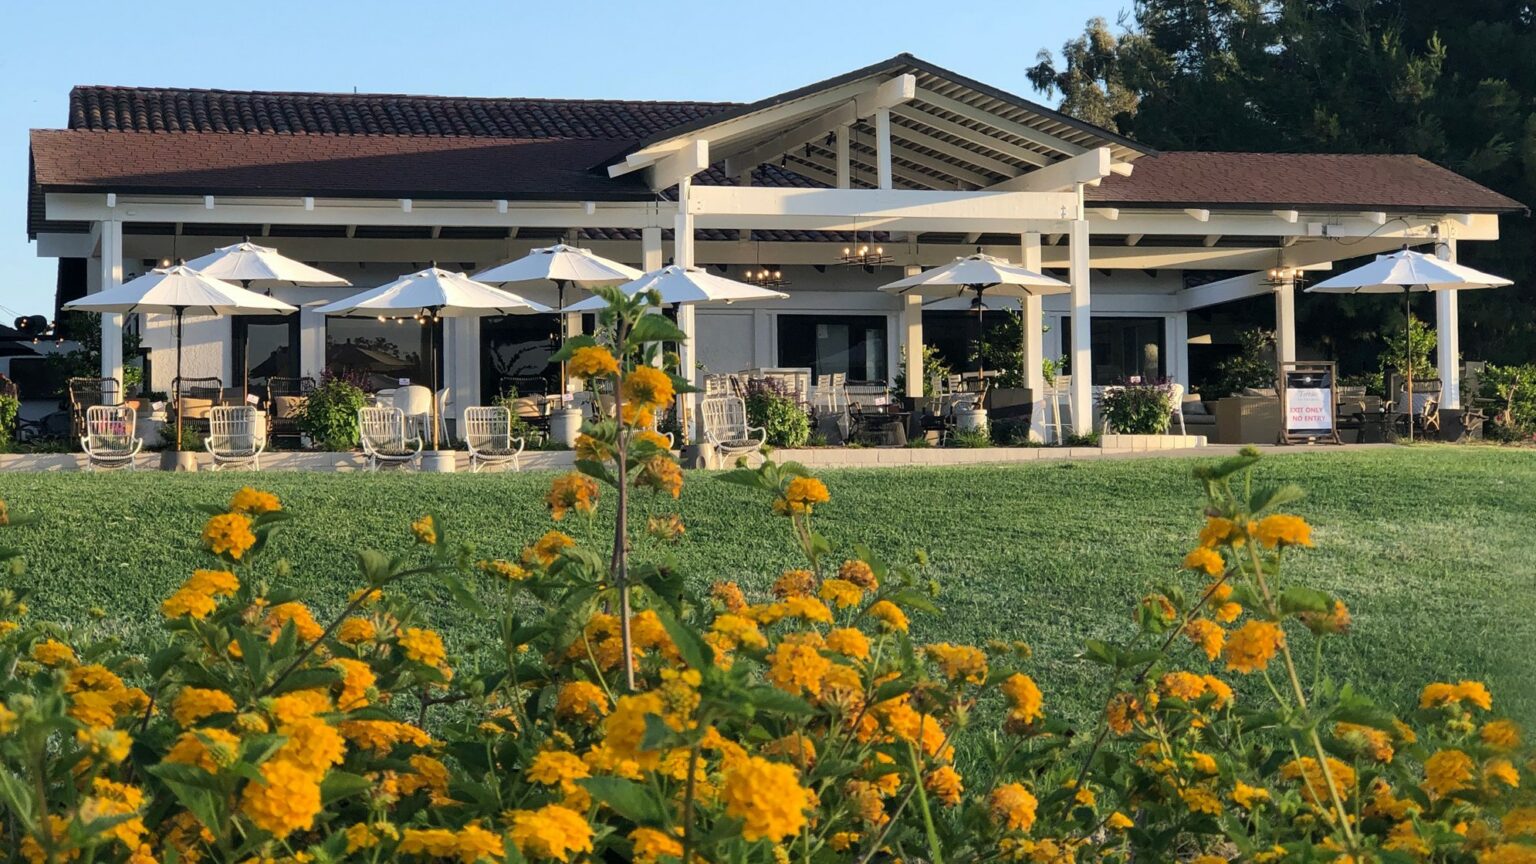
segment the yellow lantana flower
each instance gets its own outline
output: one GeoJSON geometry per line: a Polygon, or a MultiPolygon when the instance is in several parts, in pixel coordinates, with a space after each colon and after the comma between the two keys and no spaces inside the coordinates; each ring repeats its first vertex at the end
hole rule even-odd
{"type": "Polygon", "coordinates": [[[600,346],[584,346],[574,350],[567,366],[570,373],[583,378],[591,378],[600,376],[617,374],[619,370],[618,362],[607,348],[600,346]]]}
{"type": "Polygon", "coordinates": [[[790,765],[772,762],[757,756],[749,756],[726,772],[720,793],[728,816],[742,821],[742,837],[749,841],[764,839],[776,843],[791,835],[798,834],[807,822],[805,811],[811,803],[810,791],[800,785],[796,769],[790,765]]]}
{"type": "Polygon", "coordinates": [[[1228,668],[1246,674],[1264,670],[1284,642],[1284,632],[1277,623],[1270,621],[1250,621],[1230,634],[1223,649],[1228,668]]]}

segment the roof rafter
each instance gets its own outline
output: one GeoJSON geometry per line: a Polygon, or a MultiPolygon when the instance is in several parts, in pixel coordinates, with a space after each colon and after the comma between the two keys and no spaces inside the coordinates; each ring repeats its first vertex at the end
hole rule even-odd
{"type": "Polygon", "coordinates": [[[939,109],[994,128],[998,130],[1041,146],[1050,148],[1066,156],[1075,156],[1089,149],[1058,137],[1002,117],[964,102],[937,93],[933,91],[919,88],[917,96],[918,101],[939,109]]]}
{"type": "Polygon", "coordinates": [[[1049,165],[1053,161],[1050,156],[997,138],[984,130],[972,128],[909,106],[902,106],[891,110],[894,115],[926,126],[941,133],[965,140],[1007,157],[1038,167],[1049,165]]]}

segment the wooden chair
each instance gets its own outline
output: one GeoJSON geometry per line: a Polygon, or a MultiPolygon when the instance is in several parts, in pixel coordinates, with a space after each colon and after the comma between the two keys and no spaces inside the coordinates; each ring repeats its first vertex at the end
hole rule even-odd
{"type": "Polygon", "coordinates": [[[749,426],[744,399],[734,396],[710,396],[701,402],[701,416],[704,436],[707,443],[723,456],[730,457],[759,451],[766,441],[766,429],[749,426]]]}
{"type": "Polygon", "coordinates": [[[173,401],[173,417],[179,405],[181,421],[207,421],[213,408],[221,404],[224,393],[221,378],[209,376],[178,378],[174,379],[172,387],[173,401]]]}
{"type": "Polygon", "coordinates": [[[86,408],[85,432],[81,437],[81,445],[88,458],[87,465],[88,470],[126,468],[132,470],[135,466],[135,458],[142,447],[142,438],[135,437],[136,415],[134,409],[125,405],[97,405],[86,408]]]}
{"type": "Polygon", "coordinates": [[[398,407],[366,407],[359,410],[359,423],[360,443],[370,471],[377,471],[381,465],[393,465],[408,466],[418,461],[423,445],[421,436],[407,437],[405,415],[398,407]]]}
{"type": "Polygon", "coordinates": [[[469,451],[471,472],[476,474],[483,468],[511,464],[514,470],[520,470],[518,458],[525,448],[526,442],[522,436],[515,439],[511,436],[512,416],[508,408],[498,406],[475,406],[464,409],[464,440],[469,451]]]}
{"type": "Polygon", "coordinates": [[[267,444],[267,438],[264,417],[251,405],[237,406],[215,406],[209,413],[209,433],[205,441],[206,448],[212,457],[212,471],[234,465],[248,466],[255,470],[260,470],[260,456],[267,444]]]}
{"type": "Polygon", "coordinates": [[[316,389],[314,378],[272,377],[267,379],[267,389],[266,404],[269,437],[280,437],[291,438],[299,436],[298,422],[303,413],[309,397],[316,389]]]}

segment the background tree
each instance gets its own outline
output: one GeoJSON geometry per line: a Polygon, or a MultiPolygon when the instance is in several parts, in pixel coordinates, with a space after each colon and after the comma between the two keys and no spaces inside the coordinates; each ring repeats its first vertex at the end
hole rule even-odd
{"type": "MultiPolygon", "coordinates": [[[[1117,36],[1099,18],[1089,22],[1083,36],[1066,43],[1059,58],[1043,51],[1027,76],[1040,91],[1060,98],[1062,110],[1163,150],[1231,150],[1267,152],[1372,152],[1417,154],[1528,204],[1536,195],[1536,4],[1511,0],[1472,0],[1450,4],[1414,0],[1139,0],[1117,36]]],[[[1536,317],[1528,313],[1536,299],[1536,221],[1523,214],[1501,218],[1501,243],[1468,245],[1458,250],[1464,263],[1515,279],[1514,288],[1466,293],[1461,298],[1462,352],[1467,358],[1509,363],[1536,360],[1536,317]]],[[[1393,299],[1297,296],[1299,330],[1357,372],[1371,367],[1386,338],[1403,331],[1402,309],[1393,299]]],[[[1433,322],[1433,299],[1423,295],[1414,299],[1414,314],[1433,322]]]]}

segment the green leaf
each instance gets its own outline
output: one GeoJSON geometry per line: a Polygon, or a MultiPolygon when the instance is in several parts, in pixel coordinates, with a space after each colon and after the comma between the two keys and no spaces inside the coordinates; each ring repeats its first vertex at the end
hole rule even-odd
{"type": "Polygon", "coordinates": [[[1281,591],[1276,601],[1279,608],[1284,614],[1293,614],[1303,612],[1326,613],[1332,608],[1332,600],[1329,595],[1319,591],[1299,586],[1291,586],[1281,591]]]}
{"type": "Polygon", "coordinates": [[[286,676],[273,691],[273,695],[277,695],[298,690],[328,687],[342,680],[342,672],[338,669],[330,667],[301,669],[297,670],[286,676]]]}
{"type": "Polygon", "coordinates": [[[640,745],[642,750],[663,750],[677,745],[682,741],[681,736],[669,727],[661,717],[655,714],[646,714],[645,719],[645,731],[640,745]]]}
{"type": "Polygon", "coordinates": [[[681,657],[688,666],[696,670],[702,671],[712,666],[712,652],[705,644],[696,629],[683,624],[667,609],[655,609],[658,617],[678,650],[681,657]]]}
{"type": "Polygon", "coordinates": [[[760,475],[757,470],[738,468],[717,474],[714,479],[723,482],[756,489],[764,488],[760,475]]]}
{"type": "Polygon", "coordinates": [[[635,782],[612,776],[596,776],[577,781],[588,790],[593,798],[607,805],[620,815],[637,825],[658,826],[665,824],[665,810],[645,787],[635,782]]]}
{"type": "Polygon", "coordinates": [[[1287,505],[1303,498],[1304,494],[1300,487],[1288,484],[1286,485],[1266,485],[1255,488],[1249,500],[1248,511],[1253,514],[1257,514],[1287,505]]]}
{"type": "Polygon", "coordinates": [[[687,340],[687,335],[664,315],[648,314],[639,317],[632,327],[629,338],[634,342],[682,342],[687,340]]]}
{"type": "Polygon", "coordinates": [[[375,586],[385,583],[392,575],[392,565],[389,557],[375,550],[360,550],[357,554],[360,571],[368,585],[375,586]]]}
{"type": "Polygon", "coordinates": [[[576,469],[583,474],[594,478],[616,489],[618,485],[617,477],[608,469],[606,463],[595,460],[577,459],[574,464],[576,469]]]}
{"type": "Polygon", "coordinates": [[[457,603],[466,610],[477,616],[484,617],[490,615],[489,611],[478,599],[473,592],[457,575],[450,573],[444,573],[439,576],[442,583],[446,587],[457,603]]]}
{"type": "Polygon", "coordinates": [[[757,709],[779,714],[795,716],[808,716],[815,713],[814,707],[806,700],[773,687],[755,687],[748,691],[748,697],[757,709]]]}
{"type": "Polygon", "coordinates": [[[1084,651],[1079,656],[1084,659],[1104,665],[1117,666],[1119,651],[1104,641],[1095,639],[1089,639],[1084,642],[1084,651]]]}
{"type": "Polygon", "coordinates": [[[561,348],[550,357],[550,362],[557,363],[570,360],[578,348],[598,346],[597,340],[592,336],[587,334],[571,335],[565,339],[561,348]]]}
{"type": "Polygon", "coordinates": [[[371,781],[364,777],[356,774],[339,771],[331,771],[321,783],[321,794],[323,803],[328,805],[338,800],[361,794],[369,789],[373,785],[371,781]]]}

